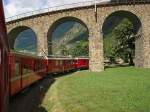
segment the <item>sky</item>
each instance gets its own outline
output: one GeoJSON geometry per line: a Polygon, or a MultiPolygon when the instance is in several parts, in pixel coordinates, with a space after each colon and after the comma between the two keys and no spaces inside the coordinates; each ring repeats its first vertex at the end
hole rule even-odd
{"type": "MultiPolygon", "coordinates": [[[[90,1],[92,0],[3,0],[4,2],[4,6],[5,14],[6,18],[14,16],[18,14],[24,13],[26,12],[33,11],[39,9],[45,8],[47,7],[51,7],[59,5],[66,4],[74,3],[79,2],[90,1]]],[[[101,0],[103,1],[107,1],[109,0],[101,0]]],[[[102,1],[100,0],[98,0],[100,1],[102,1]]]]}

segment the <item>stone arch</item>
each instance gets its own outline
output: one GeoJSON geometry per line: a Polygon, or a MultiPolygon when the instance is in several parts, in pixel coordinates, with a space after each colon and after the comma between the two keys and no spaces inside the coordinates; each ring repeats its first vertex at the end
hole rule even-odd
{"type": "MultiPolygon", "coordinates": [[[[51,26],[49,27],[47,35],[47,43],[48,41],[47,45],[49,46],[49,42],[53,41],[52,40],[52,35],[56,28],[61,24],[65,22],[70,21],[76,22],[82,25],[84,25],[82,26],[86,28],[88,33],[88,38],[89,36],[89,29],[85,23],[86,22],[82,22],[84,21],[76,17],[70,16],[66,16],[68,17],[64,17],[60,18],[53,22],[51,26]]],[[[52,48],[50,47],[48,47],[48,54],[52,54],[52,48]]]]}
{"type": "Polygon", "coordinates": [[[17,27],[16,27],[12,29],[8,32],[8,39],[11,51],[12,50],[16,49],[15,48],[15,44],[16,40],[18,37],[23,31],[30,30],[31,32],[34,36],[33,38],[35,38],[36,42],[36,53],[37,51],[37,40],[38,42],[37,36],[34,30],[31,28],[27,26],[19,26],[17,27]]]}
{"type": "Polygon", "coordinates": [[[142,52],[141,54],[142,50],[142,47],[143,43],[141,42],[143,42],[141,38],[143,37],[142,28],[142,22],[141,22],[139,17],[135,14],[132,12],[124,10],[117,10],[119,11],[115,11],[111,13],[105,18],[103,23],[102,26],[102,35],[104,39],[104,35],[108,32],[105,30],[106,28],[109,24],[111,25],[112,23],[111,22],[113,21],[109,22],[110,20],[108,19],[112,18],[111,19],[116,16],[117,16],[123,19],[123,18],[127,18],[133,25],[134,30],[133,32],[136,38],[135,39],[135,66],[143,66],[140,64],[142,63],[137,60],[140,59],[142,56],[142,52]]]}

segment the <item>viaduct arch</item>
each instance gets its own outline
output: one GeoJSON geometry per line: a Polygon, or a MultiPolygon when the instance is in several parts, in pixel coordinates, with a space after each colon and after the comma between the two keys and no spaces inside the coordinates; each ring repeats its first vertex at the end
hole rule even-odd
{"type": "MultiPolygon", "coordinates": [[[[144,61],[142,60],[141,59],[139,52],[140,54],[142,51],[141,47],[143,35],[142,30],[142,24],[140,20],[136,15],[129,11],[121,10],[113,12],[111,14],[107,16],[104,22],[102,27],[103,37],[103,39],[106,33],[107,35],[107,31],[105,30],[108,30],[104,27],[107,26],[107,28],[109,24],[111,28],[112,23],[109,23],[113,21],[111,20],[115,18],[112,17],[118,17],[122,20],[124,19],[128,19],[133,25],[133,32],[135,36],[135,66],[140,67],[140,63],[137,63],[138,61],[139,60],[144,61]]],[[[117,19],[116,21],[118,21],[117,19]]],[[[113,27],[112,29],[114,29],[113,27]]]]}
{"type": "Polygon", "coordinates": [[[72,21],[70,22],[75,22],[81,25],[81,27],[83,27],[87,30],[88,36],[89,34],[89,30],[85,23],[81,20],[79,18],[68,16],[70,17],[65,17],[61,18],[53,23],[51,27],[50,25],[50,27],[47,34],[47,38],[48,50],[48,55],[49,53],[52,54],[52,47],[50,47],[49,46],[50,43],[50,46],[53,44],[49,42],[52,42],[52,35],[57,27],[62,24],[66,22],[72,21]]]}
{"type": "Polygon", "coordinates": [[[37,44],[38,42],[37,41],[36,32],[35,34],[34,30],[31,30],[33,29],[27,26],[21,26],[17,27],[11,30],[8,34],[9,41],[10,47],[12,50],[16,50],[19,45],[20,47],[24,45],[21,45],[21,44],[25,44],[26,50],[28,51],[30,50],[26,48],[28,47],[33,47],[33,46],[35,47],[35,51],[34,52],[36,53],[37,48],[36,50],[37,44]],[[22,43],[19,44],[19,42],[20,42],[22,43]],[[21,40],[22,39],[24,40],[21,40]]]}

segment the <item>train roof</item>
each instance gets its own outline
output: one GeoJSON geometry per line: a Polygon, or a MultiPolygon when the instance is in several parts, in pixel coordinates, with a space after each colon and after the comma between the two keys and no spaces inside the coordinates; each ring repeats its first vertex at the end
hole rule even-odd
{"type": "Polygon", "coordinates": [[[65,56],[57,56],[51,55],[53,56],[48,56],[47,59],[55,59],[59,60],[62,59],[60,60],[65,59],[63,60],[69,59],[67,60],[74,59],[89,59],[89,57],[85,56],[77,57],[65,56]]]}
{"type": "Polygon", "coordinates": [[[89,57],[77,57],[74,59],[89,59],[89,57]]]}
{"type": "Polygon", "coordinates": [[[69,60],[74,59],[74,58],[67,56],[56,56],[52,55],[54,56],[47,56],[47,59],[56,60],[69,60]]]}
{"type": "Polygon", "coordinates": [[[11,55],[12,54],[16,56],[25,57],[36,58],[37,60],[37,58],[41,59],[45,59],[58,60],[70,60],[74,58],[70,57],[66,57],[64,56],[60,57],[56,56],[57,57],[51,56],[39,56],[27,53],[17,52],[11,51],[11,55]]]}
{"type": "Polygon", "coordinates": [[[39,56],[27,53],[17,52],[11,51],[11,55],[12,54],[16,56],[26,57],[35,58],[44,59],[44,57],[43,56],[39,56]]]}
{"type": "Polygon", "coordinates": [[[49,60],[73,60],[75,58],[46,58],[49,60]]]}
{"type": "Polygon", "coordinates": [[[80,59],[89,59],[89,57],[85,56],[78,57],[64,56],[57,56],[53,55],[47,56],[39,56],[32,54],[27,53],[17,52],[11,51],[12,54],[18,56],[24,57],[37,58],[41,59],[54,60],[68,60],[77,59],[75,60],[80,59]]]}

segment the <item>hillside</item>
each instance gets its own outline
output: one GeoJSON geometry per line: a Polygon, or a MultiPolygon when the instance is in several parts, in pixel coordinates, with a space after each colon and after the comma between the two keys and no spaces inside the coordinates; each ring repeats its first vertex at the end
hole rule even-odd
{"type": "Polygon", "coordinates": [[[112,34],[113,29],[121,23],[121,22],[124,18],[125,17],[116,16],[112,16],[108,18],[107,18],[104,24],[103,23],[103,28],[104,38],[107,34],[108,36],[111,32],[112,34]]]}
{"type": "Polygon", "coordinates": [[[71,48],[80,41],[83,40],[87,41],[88,39],[88,34],[87,29],[80,24],[75,22],[74,22],[73,26],[71,23],[72,27],[69,28],[71,29],[67,29],[69,30],[65,32],[65,30],[63,34],[62,32],[63,35],[60,35],[59,39],[58,37],[53,37],[53,39],[52,43],[56,43],[54,44],[53,45],[53,49],[52,47],[53,51],[53,54],[61,54],[62,47],[63,48],[69,49],[71,48]]]}
{"type": "Polygon", "coordinates": [[[35,33],[33,33],[33,31],[29,29],[27,30],[26,30],[20,33],[16,39],[14,46],[14,50],[17,51],[30,53],[34,53],[32,54],[36,53],[36,49],[37,45],[36,46],[37,41],[35,33]]]}

